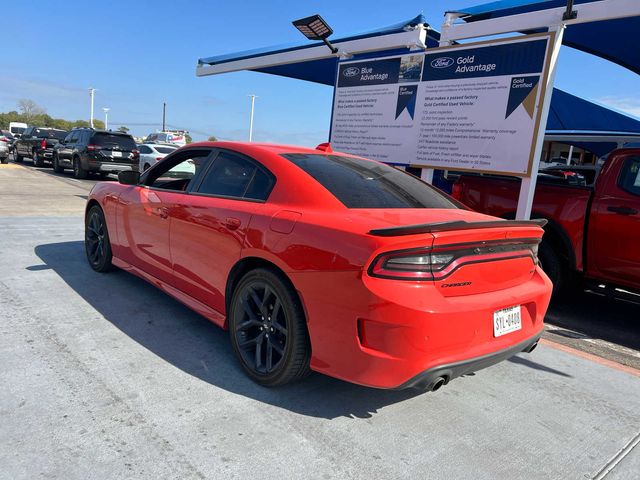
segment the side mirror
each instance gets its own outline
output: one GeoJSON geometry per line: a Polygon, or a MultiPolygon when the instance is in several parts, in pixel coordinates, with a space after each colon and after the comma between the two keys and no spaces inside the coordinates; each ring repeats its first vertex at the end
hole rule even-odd
{"type": "Polygon", "coordinates": [[[138,185],[140,178],[140,173],[134,171],[128,170],[130,171],[122,171],[118,173],[118,180],[120,184],[127,185],[138,185]]]}

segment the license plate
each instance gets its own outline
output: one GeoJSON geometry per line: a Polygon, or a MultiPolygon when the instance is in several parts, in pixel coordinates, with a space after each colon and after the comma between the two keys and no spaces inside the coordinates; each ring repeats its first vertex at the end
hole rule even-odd
{"type": "Polygon", "coordinates": [[[111,153],[112,157],[122,157],[122,152],[118,151],[112,151],[111,153]]]}
{"type": "Polygon", "coordinates": [[[498,337],[521,329],[521,307],[519,306],[510,307],[495,311],[493,317],[494,333],[494,337],[498,337]]]}

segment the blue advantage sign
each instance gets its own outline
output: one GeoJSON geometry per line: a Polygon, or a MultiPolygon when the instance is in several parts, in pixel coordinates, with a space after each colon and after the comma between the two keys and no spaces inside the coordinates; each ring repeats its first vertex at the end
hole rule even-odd
{"type": "Polygon", "coordinates": [[[548,72],[552,32],[504,40],[440,48],[405,55],[340,63],[337,74],[332,123],[331,139],[334,149],[369,157],[391,163],[457,170],[469,170],[527,176],[530,172],[548,72]]]}

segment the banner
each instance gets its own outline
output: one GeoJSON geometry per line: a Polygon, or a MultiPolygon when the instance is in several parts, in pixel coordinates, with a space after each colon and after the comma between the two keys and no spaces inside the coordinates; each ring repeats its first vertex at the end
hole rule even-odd
{"type": "Polygon", "coordinates": [[[549,67],[552,32],[503,40],[444,47],[400,56],[341,62],[338,69],[331,127],[331,144],[334,149],[390,163],[453,170],[467,170],[525,176],[529,176],[537,136],[549,67]]]}

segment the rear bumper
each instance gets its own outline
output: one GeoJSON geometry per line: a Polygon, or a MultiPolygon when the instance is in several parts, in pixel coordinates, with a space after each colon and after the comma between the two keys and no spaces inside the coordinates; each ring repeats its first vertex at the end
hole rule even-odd
{"type": "Polygon", "coordinates": [[[508,348],[482,356],[431,368],[417,375],[397,388],[398,390],[402,389],[411,388],[422,390],[431,390],[439,379],[444,379],[444,385],[452,379],[486,368],[508,359],[517,354],[523,352],[530,352],[537,344],[542,334],[538,334],[533,337],[508,348]]]}
{"type": "Polygon", "coordinates": [[[112,172],[129,171],[133,170],[134,171],[139,171],[139,164],[129,164],[107,163],[101,163],[97,165],[97,170],[103,172],[112,172]]]}
{"type": "Polygon", "coordinates": [[[530,280],[515,286],[485,293],[447,297],[427,283],[395,281],[369,277],[358,272],[321,272],[289,273],[306,309],[312,348],[311,366],[313,370],[351,382],[378,388],[392,389],[421,386],[448,369],[450,378],[491,365],[525,349],[536,341],[542,333],[544,316],[551,296],[551,282],[537,267],[530,280]],[[517,305],[521,306],[521,329],[498,337],[494,337],[493,318],[495,311],[517,305]]]}

